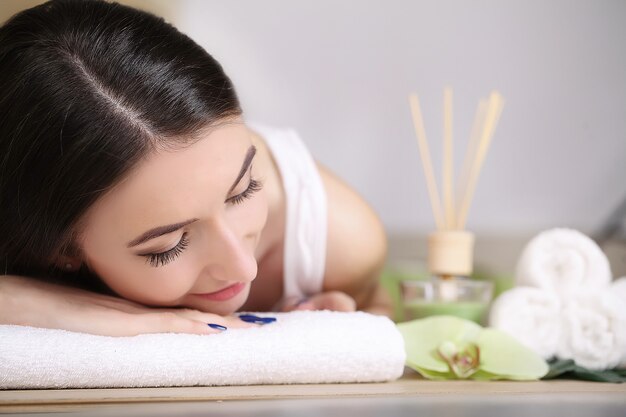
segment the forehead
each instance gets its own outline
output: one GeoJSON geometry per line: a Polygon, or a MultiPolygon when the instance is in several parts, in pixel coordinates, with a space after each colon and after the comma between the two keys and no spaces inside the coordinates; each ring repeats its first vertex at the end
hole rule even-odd
{"type": "Polygon", "coordinates": [[[174,150],[160,150],[154,152],[138,163],[126,177],[92,206],[85,217],[84,224],[86,233],[102,227],[112,228],[117,238],[127,238],[148,228],[177,222],[196,217],[206,217],[212,209],[217,209],[222,206],[229,190],[236,178],[251,142],[249,131],[242,123],[223,125],[211,131],[192,145],[174,150]]]}

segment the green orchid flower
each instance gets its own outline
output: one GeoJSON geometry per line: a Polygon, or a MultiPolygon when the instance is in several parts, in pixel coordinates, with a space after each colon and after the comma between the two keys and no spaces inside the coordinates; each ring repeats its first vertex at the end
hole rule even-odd
{"type": "Polygon", "coordinates": [[[490,328],[484,328],[474,322],[452,316],[434,316],[397,324],[404,339],[407,356],[406,364],[426,378],[435,380],[458,379],[491,380],[507,379],[512,380],[538,380],[549,372],[549,366],[541,357],[504,332],[490,328]]]}

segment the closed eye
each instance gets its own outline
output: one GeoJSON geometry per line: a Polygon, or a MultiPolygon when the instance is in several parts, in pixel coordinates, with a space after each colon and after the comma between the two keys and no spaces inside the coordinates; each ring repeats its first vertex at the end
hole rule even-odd
{"type": "Polygon", "coordinates": [[[241,204],[247,199],[251,198],[253,194],[259,191],[263,188],[262,182],[258,180],[251,178],[248,186],[246,190],[239,194],[235,196],[231,197],[226,200],[226,203],[233,204],[241,204]]]}
{"type": "Polygon", "coordinates": [[[164,252],[140,255],[146,257],[146,262],[150,263],[152,266],[157,267],[162,266],[172,261],[178,257],[184,250],[187,246],[189,242],[186,231],[182,236],[179,242],[171,249],[164,252]]]}

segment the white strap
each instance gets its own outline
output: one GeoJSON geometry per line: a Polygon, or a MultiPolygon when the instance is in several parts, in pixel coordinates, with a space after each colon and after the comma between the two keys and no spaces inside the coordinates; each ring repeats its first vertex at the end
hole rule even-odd
{"type": "Polygon", "coordinates": [[[286,220],[284,256],[284,288],[283,301],[292,298],[300,298],[321,292],[325,270],[327,230],[327,198],[320,174],[310,153],[297,133],[290,129],[278,129],[252,124],[248,125],[262,135],[273,155],[282,177],[286,203],[286,220]]]}

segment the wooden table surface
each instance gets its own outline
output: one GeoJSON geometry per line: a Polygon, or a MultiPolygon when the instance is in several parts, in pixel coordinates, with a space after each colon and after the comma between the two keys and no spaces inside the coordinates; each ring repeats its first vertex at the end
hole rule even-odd
{"type": "MultiPolygon", "coordinates": [[[[184,405],[204,403],[238,402],[242,404],[257,403],[251,407],[258,411],[261,402],[255,400],[285,400],[350,398],[353,404],[358,404],[357,399],[374,398],[384,399],[395,398],[394,404],[400,404],[398,398],[415,400],[421,398],[435,403],[443,398],[448,403],[454,399],[479,399],[492,401],[501,398],[524,401],[529,399],[536,402],[567,399],[613,405],[612,410],[621,410],[623,405],[624,414],[614,415],[626,415],[626,384],[616,384],[566,380],[522,382],[506,381],[489,382],[469,381],[426,381],[409,369],[398,381],[383,383],[340,384],[283,385],[202,387],[139,388],[39,390],[0,390],[0,414],[15,413],[36,413],[40,416],[44,413],[66,413],[105,410],[119,410],[121,406],[142,405],[142,410],[153,410],[150,414],[155,416],[156,405],[178,405],[174,410],[185,410],[184,405]]],[[[241,411],[231,415],[247,415],[241,411]]]]}

